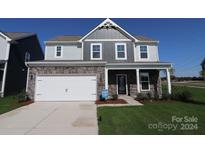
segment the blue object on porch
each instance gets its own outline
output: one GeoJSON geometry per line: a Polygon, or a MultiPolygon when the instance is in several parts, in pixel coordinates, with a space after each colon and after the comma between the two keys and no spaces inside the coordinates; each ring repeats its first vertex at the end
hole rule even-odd
{"type": "Polygon", "coordinates": [[[105,100],[109,99],[108,98],[108,90],[107,89],[103,89],[101,93],[101,98],[105,100]]]}

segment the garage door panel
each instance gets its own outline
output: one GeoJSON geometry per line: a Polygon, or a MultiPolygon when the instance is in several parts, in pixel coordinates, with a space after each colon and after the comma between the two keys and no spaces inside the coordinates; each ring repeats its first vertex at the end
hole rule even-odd
{"type": "Polygon", "coordinates": [[[39,76],[36,81],[35,100],[36,101],[71,101],[96,100],[96,76],[39,76]]]}

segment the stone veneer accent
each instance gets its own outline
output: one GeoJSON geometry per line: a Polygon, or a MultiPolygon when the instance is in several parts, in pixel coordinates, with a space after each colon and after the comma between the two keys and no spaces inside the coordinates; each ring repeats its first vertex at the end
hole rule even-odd
{"type": "Polygon", "coordinates": [[[30,66],[29,70],[29,74],[27,91],[30,98],[30,99],[34,100],[34,96],[35,86],[36,77],[38,74],[41,75],[80,75],[97,75],[97,96],[99,97],[101,92],[104,87],[105,83],[104,76],[104,71],[105,67],[103,66],[30,66]]]}

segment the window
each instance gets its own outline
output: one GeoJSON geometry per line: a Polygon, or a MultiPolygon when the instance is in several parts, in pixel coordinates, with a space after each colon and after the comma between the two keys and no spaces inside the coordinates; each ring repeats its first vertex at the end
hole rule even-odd
{"type": "Polygon", "coordinates": [[[150,89],[150,84],[149,77],[149,73],[140,73],[140,79],[141,87],[141,91],[149,91],[150,89]]]}
{"type": "Polygon", "coordinates": [[[27,52],[25,54],[25,62],[31,61],[30,60],[30,54],[31,53],[27,52]]]}
{"type": "Polygon", "coordinates": [[[56,58],[61,58],[62,56],[62,46],[56,46],[56,50],[55,55],[56,58]]]}
{"type": "Polygon", "coordinates": [[[126,44],[124,43],[116,43],[115,46],[115,54],[116,60],[126,60],[127,59],[126,44]]]}
{"type": "Polygon", "coordinates": [[[140,46],[140,58],[143,59],[147,59],[148,57],[148,47],[144,45],[142,46],[140,46]]]}
{"type": "Polygon", "coordinates": [[[92,43],[91,46],[91,59],[94,60],[101,60],[102,58],[102,44],[100,43],[92,43]]]}

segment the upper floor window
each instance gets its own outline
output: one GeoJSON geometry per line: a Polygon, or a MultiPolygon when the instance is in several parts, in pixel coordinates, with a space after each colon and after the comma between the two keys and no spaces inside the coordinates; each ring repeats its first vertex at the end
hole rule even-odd
{"type": "Polygon", "coordinates": [[[150,86],[149,73],[140,73],[140,77],[141,87],[141,91],[149,91],[150,90],[150,86]]]}
{"type": "Polygon", "coordinates": [[[115,46],[115,54],[116,60],[126,60],[127,58],[127,54],[126,43],[116,43],[115,46]]]}
{"type": "Polygon", "coordinates": [[[148,47],[146,45],[142,45],[141,47],[140,45],[140,58],[143,59],[148,59],[148,47]]]}
{"type": "Polygon", "coordinates": [[[102,58],[102,44],[100,43],[92,43],[91,46],[91,60],[101,60],[102,58]]]}
{"type": "Polygon", "coordinates": [[[30,60],[30,54],[31,53],[27,52],[25,54],[25,62],[31,61],[30,60]]]}
{"type": "Polygon", "coordinates": [[[55,55],[56,58],[61,58],[62,56],[62,46],[56,46],[56,50],[55,55]]]}

